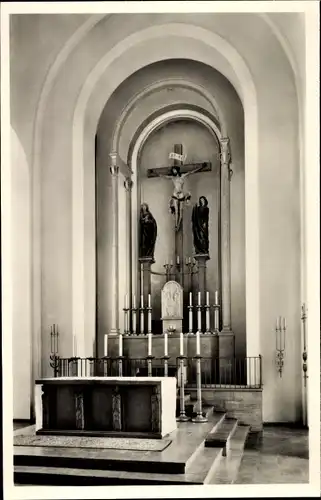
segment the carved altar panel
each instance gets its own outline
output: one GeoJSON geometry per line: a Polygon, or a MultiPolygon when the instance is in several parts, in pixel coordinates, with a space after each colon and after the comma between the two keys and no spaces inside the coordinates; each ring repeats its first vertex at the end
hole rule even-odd
{"type": "Polygon", "coordinates": [[[175,281],[168,281],[164,286],[161,293],[161,301],[162,319],[183,319],[183,289],[181,285],[175,281]]]}
{"type": "Polygon", "coordinates": [[[121,395],[119,391],[119,388],[116,386],[112,394],[112,412],[113,426],[113,430],[118,431],[122,430],[122,425],[121,404],[121,395]]]}

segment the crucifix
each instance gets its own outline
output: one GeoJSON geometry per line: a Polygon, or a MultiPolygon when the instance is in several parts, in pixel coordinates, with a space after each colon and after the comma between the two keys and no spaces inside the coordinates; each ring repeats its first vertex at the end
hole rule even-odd
{"type": "Polygon", "coordinates": [[[174,188],[170,200],[169,205],[170,211],[174,218],[175,222],[175,255],[177,275],[176,278],[181,284],[183,287],[183,273],[180,273],[180,266],[183,270],[184,259],[183,244],[183,215],[184,205],[189,202],[191,198],[191,194],[184,190],[184,184],[186,177],[199,171],[211,171],[211,163],[207,162],[187,164],[184,164],[185,155],[183,155],[183,148],[182,144],[174,144],[174,152],[169,155],[169,158],[172,159],[172,165],[155,169],[148,169],[147,174],[148,178],[155,177],[160,177],[170,179],[173,183],[174,188]]]}

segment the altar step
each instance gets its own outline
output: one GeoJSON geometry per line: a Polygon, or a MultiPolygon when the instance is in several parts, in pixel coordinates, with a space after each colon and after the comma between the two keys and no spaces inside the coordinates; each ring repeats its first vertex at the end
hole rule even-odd
{"type": "Polygon", "coordinates": [[[201,424],[195,424],[190,421],[178,424],[178,429],[169,436],[172,440],[172,444],[161,452],[84,449],[14,446],[14,479],[16,484],[51,485],[115,485],[206,484],[227,483],[232,481],[237,472],[249,428],[236,425],[232,436],[226,436],[228,443],[226,456],[224,456],[223,430],[228,428],[224,413],[213,413],[212,409],[206,408],[205,412],[208,416],[209,422],[201,424]],[[217,437],[217,446],[206,446],[208,435],[212,441],[215,433],[217,437]],[[233,474],[227,466],[227,462],[232,465],[233,474]],[[219,446],[218,436],[221,440],[219,446]]]}

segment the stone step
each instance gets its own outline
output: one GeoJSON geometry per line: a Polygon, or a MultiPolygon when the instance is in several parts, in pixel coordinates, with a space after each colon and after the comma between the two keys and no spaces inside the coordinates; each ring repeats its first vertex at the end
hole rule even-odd
{"type": "Polygon", "coordinates": [[[153,451],[139,451],[99,449],[33,446],[14,446],[14,465],[21,466],[47,467],[81,469],[108,470],[121,470],[131,472],[176,474],[185,472],[186,465],[196,450],[204,441],[207,435],[217,423],[217,418],[210,407],[208,423],[196,424],[190,421],[178,424],[178,428],[168,436],[173,442],[161,452],[153,451]]]}
{"type": "MultiPolygon", "coordinates": [[[[185,462],[185,473],[173,473],[173,469],[163,468],[164,451],[158,458],[158,466],[156,471],[149,467],[150,456],[148,462],[148,469],[138,470],[125,470],[122,464],[119,469],[101,469],[77,466],[77,461],[73,461],[73,466],[69,463],[69,467],[44,465],[44,463],[36,465],[14,465],[14,478],[15,484],[50,485],[68,485],[72,486],[81,485],[149,485],[165,484],[176,485],[196,485],[206,484],[208,476],[211,476],[219,461],[222,450],[218,448],[204,448],[204,439],[208,433],[201,431],[210,426],[213,431],[220,423],[224,416],[210,413],[209,418],[210,422],[205,424],[196,424],[188,423],[178,424],[182,427],[189,428],[193,427],[194,432],[192,432],[188,442],[195,441],[195,433],[203,437],[185,462]]],[[[187,431],[177,435],[177,446],[171,450],[172,463],[176,463],[184,458],[182,439],[187,445],[187,431]]]]}
{"type": "Polygon", "coordinates": [[[217,463],[214,471],[210,476],[207,484],[233,484],[237,479],[238,473],[242,459],[246,442],[249,434],[250,428],[249,426],[238,425],[229,443],[229,451],[226,457],[222,456],[217,463]]]}
{"type": "Polygon", "coordinates": [[[238,423],[236,419],[228,418],[225,416],[221,423],[214,431],[209,433],[205,440],[205,447],[218,447],[223,449],[223,456],[226,456],[229,444],[229,441],[232,437],[237,427],[238,423]]]}

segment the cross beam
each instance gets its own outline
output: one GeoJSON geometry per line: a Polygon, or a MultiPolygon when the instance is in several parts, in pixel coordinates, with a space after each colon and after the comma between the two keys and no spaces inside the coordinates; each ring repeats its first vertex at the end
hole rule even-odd
{"type": "MultiPolygon", "coordinates": [[[[193,163],[184,165],[180,165],[180,172],[183,174],[194,170],[202,165],[203,165],[203,168],[198,171],[201,172],[212,171],[212,166],[211,162],[201,162],[199,163],[193,163]]],[[[153,169],[148,169],[147,172],[147,177],[149,178],[158,177],[158,174],[163,175],[171,175],[171,171],[172,167],[161,167],[153,169]]]]}

